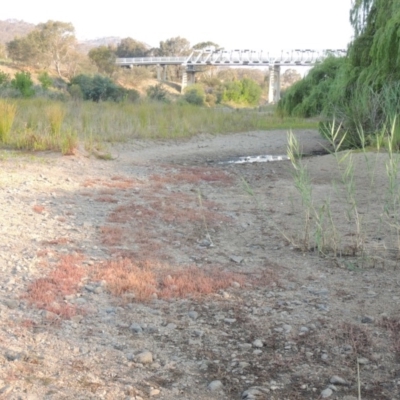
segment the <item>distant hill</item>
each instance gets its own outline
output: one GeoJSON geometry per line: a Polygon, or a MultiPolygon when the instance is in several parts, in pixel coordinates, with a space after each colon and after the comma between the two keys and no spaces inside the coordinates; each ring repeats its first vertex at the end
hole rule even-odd
{"type": "Polygon", "coordinates": [[[93,48],[100,46],[117,45],[121,41],[121,37],[102,37],[104,38],[91,39],[89,40],[79,41],[79,48],[82,52],[87,53],[93,48]]]}
{"type": "Polygon", "coordinates": [[[35,25],[24,21],[13,19],[6,20],[0,20],[0,44],[4,44],[12,40],[16,37],[21,37],[26,35],[34,29],[35,25]]]}

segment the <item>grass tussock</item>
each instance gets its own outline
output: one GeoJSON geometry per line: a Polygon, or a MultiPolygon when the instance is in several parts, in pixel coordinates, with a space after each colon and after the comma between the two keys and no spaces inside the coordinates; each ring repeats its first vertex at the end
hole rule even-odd
{"type": "Polygon", "coordinates": [[[348,256],[357,256],[367,260],[383,261],[387,258],[399,260],[400,250],[400,219],[398,211],[400,207],[400,194],[399,173],[400,157],[397,151],[398,122],[395,116],[377,136],[377,147],[375,153],[368,150],[368,137],[360,126],[358,133],[358,141],[361,147],[357,152],[345,150],[347,137],[340,124],[336,126],[335,121],[325,129],[324,136],[329,141],[330,157],[327,161],[336,172],[328,183],[330,188],[320,195],[316,195],[317,187],[311,178],[312,174],[307,161],[302,159],[299,143],[291,131],[288,136],[288,154],[292,163],[294,184],[300,196],[303,221],[302,228],[296,238],[290,237],[283,232],[287,239],[303,251],[315,250],[321,255],[348,256]],[[381,245],[371,236],[370,226],[375,226],[375,235],[382,235],[381,245]],[[358,175],[365,176],[361,181],[358,175]],[[340,211],[338,208],[335,204],[340,204],[340,211]],[[363,168],[362,172],[356,169],[363,168]]]}
{"type": "Polygon", "coordinates": [[[10,133],[16,116],[17,110],[17,106],[15,102],[11,102],[6,100],[0,99],[0,143],[8,143],[10,133]]]}

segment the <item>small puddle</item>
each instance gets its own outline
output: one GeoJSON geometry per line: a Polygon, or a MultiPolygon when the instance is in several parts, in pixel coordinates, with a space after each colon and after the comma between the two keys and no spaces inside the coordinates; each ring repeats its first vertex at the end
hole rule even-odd
{"type": "Polygon", "coordinates": [[[220,163],[218,164],[236,164],[257,163],[263,162],[282,161],[287,161],[291,159],[286,155],[261,155],[259,156],[251,156],[239,157],[231,160],[218,162],[220,163]]]}

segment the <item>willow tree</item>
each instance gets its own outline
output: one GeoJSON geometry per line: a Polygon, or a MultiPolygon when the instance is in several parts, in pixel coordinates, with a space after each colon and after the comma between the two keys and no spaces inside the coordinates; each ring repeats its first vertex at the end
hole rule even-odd
{"type": "MultiPolygon", "coordinates": [[[[314,115],[321,112],[330,119],[334,117],[341,120],[345,129],[356,136],[357,129],[362,127],[367,134],[373,134],[382,128],[384,124],[396,114],[400,114],[400,0],[354,0],[350,12],[350,21],[354,29],[354,38],[348,48],[347,56],[343,58],[329,81],[323,75],[320,79],[314,80],[306,79],[310,85],[305,90],[305,83],[300,82],[288,90],[278,108],[290,114],[297,112],[306,117],[305,105],[312,104],[313,108],[306,108],[314,115]]],[[[325,66],[327,60],[320,66],[315,66],[315,70],[325,66]]]]}
{"type": "Polygon", "coordinates": [[[380,90],[386,83],[400,80],[400,0],[356,0],[353,5],[350,15],[350,20],[354,29],[355,37],[349,49],[349,59],[351,68],[355,68],[359,70],[360,74],[358,78],[358,83],[371,85],[375,89],[380,90]]]}

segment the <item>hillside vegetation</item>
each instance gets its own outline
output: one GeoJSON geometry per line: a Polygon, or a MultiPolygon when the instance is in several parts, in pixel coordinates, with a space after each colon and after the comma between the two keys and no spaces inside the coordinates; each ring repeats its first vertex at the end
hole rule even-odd
{"type": "MultiPolygon", "coordinates": [[[[77,98],[98,101],[110,100],[117,101],[147,98],[153,101],[174,101],[178,98],[191,104],[213,106],[219,104],[231,105],[235,107],[253,107],[265,103],[268,96],[268,71],[252,68],[236,69],[208,67],[196,74],[197,84],[189,88],[181,97],[182,68],[178,66],[167,66],[165,73],[168,80],[161,85],[156,79],[157,75],[156,67],[136,67],[132,69],[125,69],[115,66],[116,57],[166,56],[188,55],[193,51],[210,46],[220,47],[215,43],[210,41],[199,42],[192,47],[187,39],[180,37],[171,38],[160,42],[159,47],[153,48],[144,43],[129,37],[121,39],[114,37],[92,40],[81,43],[77,41],[73,24],[57,21],[49,21],[35,25],[27,24],[21,21],[8,20],[0,22],[0,32],[5,32],[0,50],[0,97],[32,97],[43,96],[60,99],[77,98]],[[16,73],[25,73],[25,84],[31,85],[31,90],[18,90],[21,86],[11,84],[16,73]],[[46,82],[43,87],[43,78],[46,82]]],[[[287,70],[282,77],[282,86],[286,87],[300,79],[300,74],[294,70],[287,70]]],[[[23,79],[19,74],[18,79],[23,79]]]]}
{"type": "Polygon", "coordinates": [[[354,39],[349,45],[346,57],[339,59],[328,58],[320,65],[314,68],[305,79],[291,87],[279,104],[279,110],[281,114],[301,116],[310,116],[323,115],[329,120],[335,119],[340,124],[342,133],[348,132],[347,139],[349,146],[359,146],[369,143],[373,144],[383,135],[390,131],[394,141],[393,146],[400,148],[400,128],[396,117],[400,110],[400,2],[396,0],[357,0],[353,2],[350,16],[350,20],[354,29],[354,39]]]}

